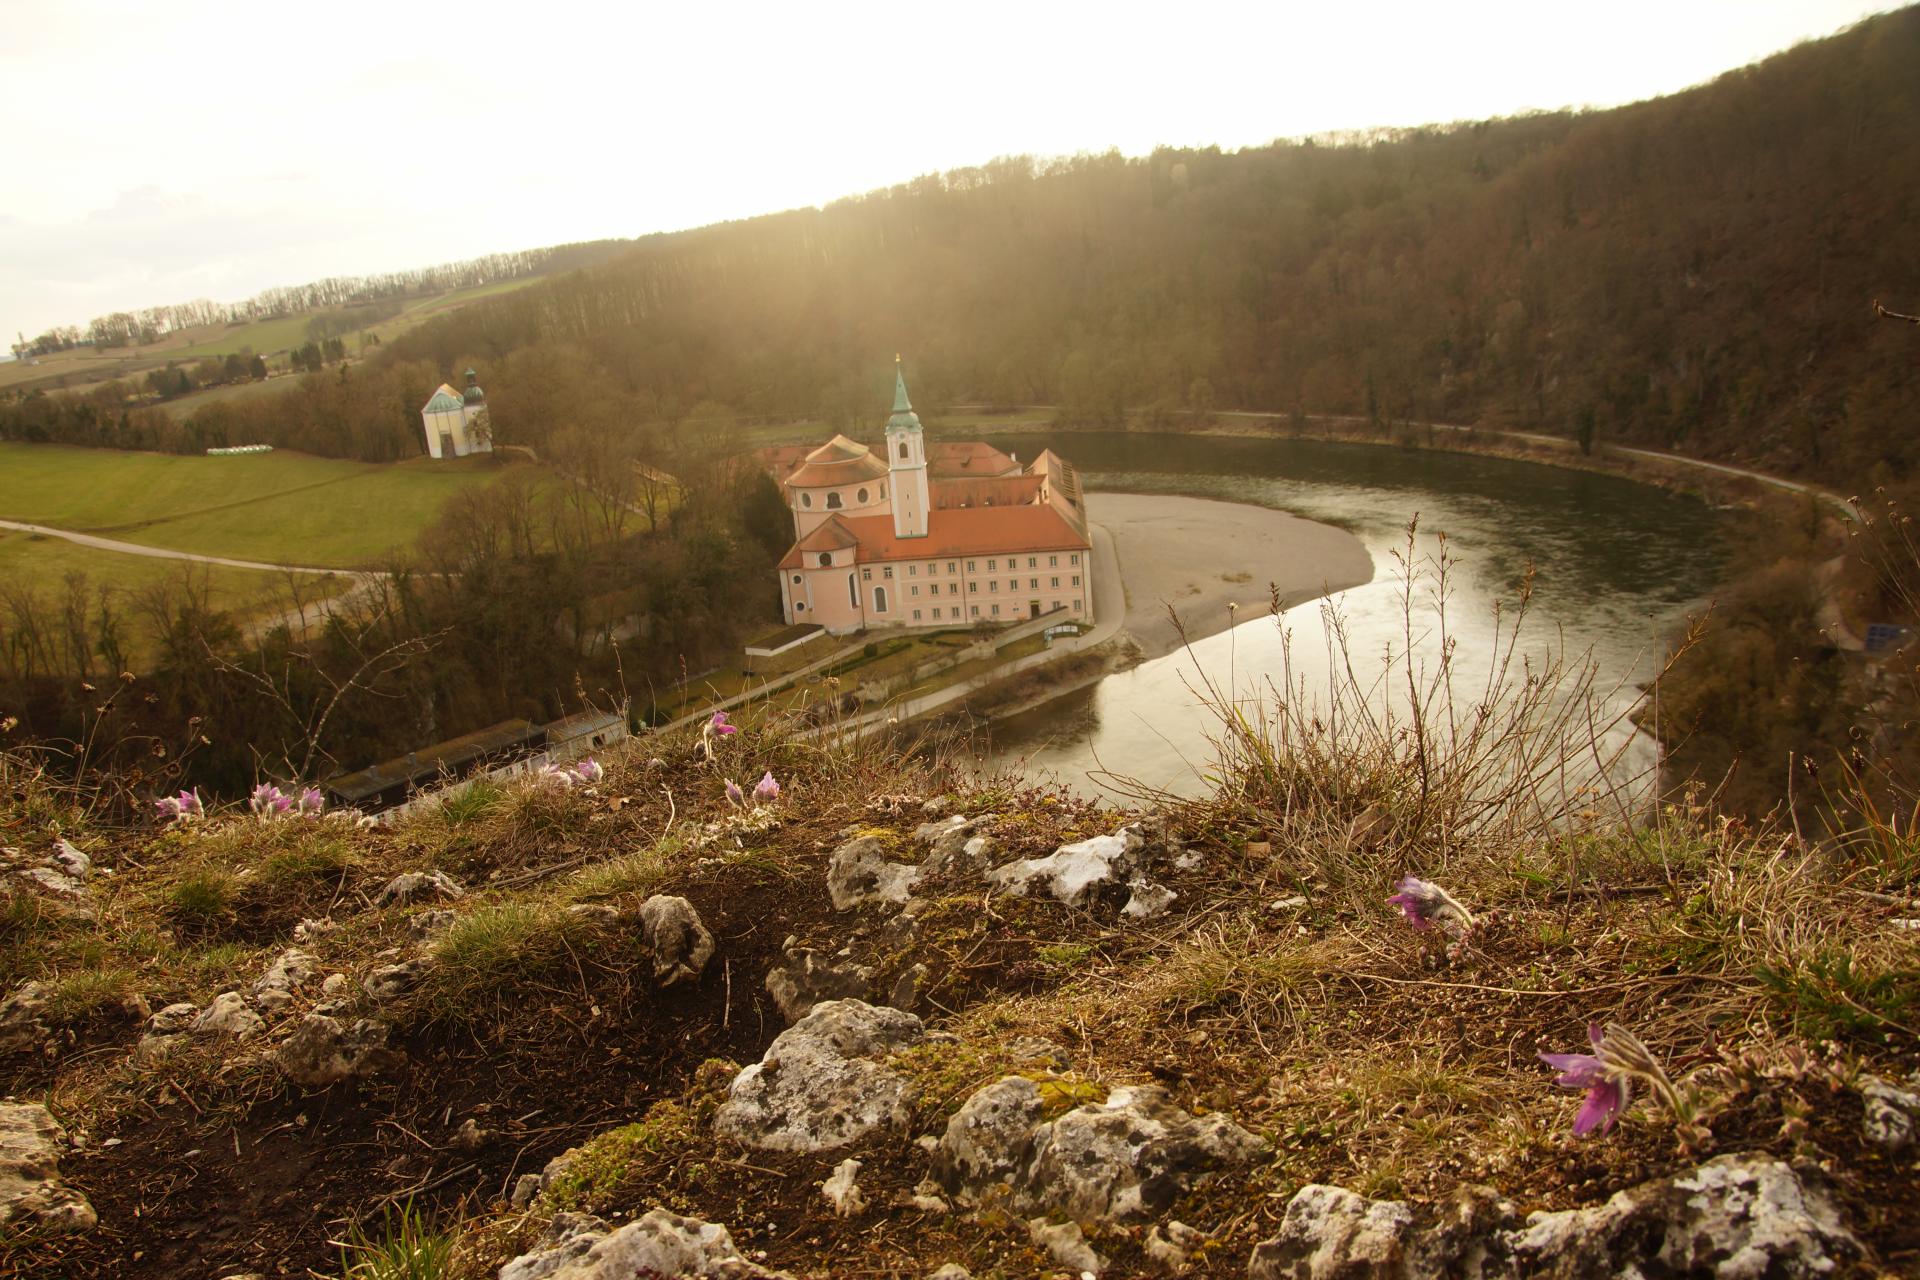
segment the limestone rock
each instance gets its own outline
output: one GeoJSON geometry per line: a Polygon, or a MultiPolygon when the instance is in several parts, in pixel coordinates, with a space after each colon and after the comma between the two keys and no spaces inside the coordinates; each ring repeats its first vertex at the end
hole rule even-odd
{"type": "Polygon", "coordinates": [[[199,1011],[197,1006],[189,1002],[178,1002],[166,1006],[154,1013],[148,1021],[148,1032],[158,1035],[173,1035],[187,1030],[193,1023],[199,1011]]]}
{"type": "Polygon", "coordinates": [[[93,864],[90,857],[69,842],[63,839],[56,839],[46,861],[49,866],[63,874],[76,883],[83,884],[89,881],[93,874],[93,864]]]}
{"type": "Polygon", "coordinates": [[[407,872],[394,877],[375,898],[375,905],[381,907],[427,899],[456,900],[464,896],[464,890],[454,879],[443,872],[437,870],[429,872],[407,872]]]}
{"type": "Polygon", "coordinates": [[[417,941],[426,941],[449,929],[458,919],[457,913],[447,909],[435,909],[416,913],[407,919],[408,936],[417,941]]]}
{"type": "Polygon", "coordinates": [[[0,1226],[18,1223],[23,1227],[62,1232],[86,1230],[97,1224],[96,1213],[85,1197],[63,1183],[58,1174],[58,1155],[66,1139],[65,1132],[44,1106],[37,1104],[0,1104],[0,1226]]]}
{"type": "Polygon", "coordinates": [[[1080,1225],[1072,1222],[1052,1224],[1041,1218],[1035,1218],[1028,1222],[1030,1237],[1035,1245],[1046,1248],[1057,1263],[1080,1275],[1090,1273],[1096,1276],[1105,1270],[1108,1264],[1086,1241],[1080,1225]]]}
{"type": "Polygon", "coordinates": [[[376,967],[369,972],[362,985],[367,995],[377,1002],[386,1002],[397,998],[417,988],[431,970],[434,962],[428,957],[417,956],[404,961],[376,967]]]}
{"type": "Polygon", "coordinates": [[[956,814],[939,821],[926,823],[916,829],[914,839],[929,850],[921,865],[927,875],[964,875],[977,874],[985,869],[993,847],[992,840],[981,833],[981,828],[995,818],[995,814],[985,814],[971,818],[956,814]]]}
{"type": "Polygon", "coordinates": [[[868,967],[851,964],[835,965],[822,961],[814,950],[789,945],[783,965],[770,969],[763,984],[789,1024],[797,1023],[822,1001],[845,999],[864,999],[868,993],[872,972],[868,967]]]}
{"type": "Polygon", "coordinates": [[[537,1249],[506,1264],[498,1274],[500,1280],[632,1280],[634,1276],[711,1277],[721,1280],[784,1280],[784,1273],[773,1272],[754,1264],[739,1252],[726,1228],[656,1208],[626,1226],[611,1231],[600,1219],[572,1214],[558,1215],[537,1249]]]}
{"type": "Polygon", "coordinates": [[[1620,1276],[1713,1277],[1728,1280],[1804,1280],[1836,1273],[1843,1262],[1862,1256],[1862,1249],[1822,1189],[1802,1182],[1790,1167],[1761,1152],[1719,1156],[1689,1172],[1641,1183],[1594,1207],[1532,1214],[1521,1224],[1514,1207],[1486,1188],[1467,1188],[1442,1205],[1414,1209],[1400,1201],[1372,1201],[1333,1186],[1302,1187],[1289,1204],[1278,1235],[1256,1246],[1247,1269],[1248,1280],[1430,1280],[1459,1274],[1495,1280],[1611,1280],[1620,1276]]]}
{"type": "Polygon", "coordinates": [[[1403,1240],[1413,1221],[1408,1205],[1398,1201],[1374,1201],[1338,1187],[1312,1183],[1300,1189],[1289,1202],[1278,1236],[1256,1245],[1247,1272],[1249,1280],[1337,1280],[1399,1276],[1403,1240]]]}
{"type": "Polygon", "coordinates": [[[230,991],[218,995],[210,1005],[196,1017],[192,1024],[192,1031],[201,1034],[222,1035],[243,1039],[256,1035],[264,1028],[264,1020],[250,1008],[237,992],[230,991]]]}
{"type": "Polygon", "coordinates": [[[988,872],[987,882],[1015,895],[1024,895],[1034,888],[1043,889],[1058,901],[1073,906],[1085,905],[1098,885],[1123,882],[1143,867],[1146,841],[1137,825],[1123,826],[1118,832],[1064,845],[1045,857],[1016,861],[988,872]]]}
{"type": "Polygon", "coordinates": [[[253,984],[251,991],[255,1005],[269,1013],[278,1013],[290,1006],[295,992],[313,980],[318,971],[316,957],[299,948],[290,948],[277,956],[261,978],[253,984]]]}
{"type": "Polygon", "coordinates": [[[47,891],[62,897],[80,897],[86,893],[85,884],[52,865],[39,865],[19,871],[18,875],[31,881],[47,891]]]}
{"type": "Polygon", "coordinates": [[[934,1176],[963,1203],[978,1204],[998,1183],[1010,1186],[1017,1207],[1060,1214],[1083,1223],[1137,1222],[1163,1213],[1181,1192],[1218,1169],[1244,1165],[1266,1149],[1264,1142],[1219,1113],[1196,1119],[1172,1103],[1164,1089],[1149,1086],[1115,1089],[1104,1103],[1081,1106],[1049,1123],[1040,1122],[1043,1106],[1037,1085],[1023,1076],[1009,1076],[973,1094],[953,1117],[934,1152],[934,1176]]]}
{"type": "Polygon", "coordinates": [[[1266,1143],[1219,1112],[1197,1119],[1173,1104],[1167,1091],[1154,1085],[1114,1089],[1105,1103],[1082,1106],[1060,1116],[1037,1142],[1027,1178],[1029,1199],[1081,1222],[1138,1221],[1164,1213],[1182,1189],[1214,1170],[1244,1165],[1266,1150],[1266,1143]]]}
{"type": "Polygon", "coordinates": [[[1121,911],[1126,916],[1143,919],[1153,918],[1165,912],[1178,897],[1174,890],[1140,877],[1135,877],[1129,884],[1130,898],[1121,911]]]}
{"type": "Polygon", "coordinates": [[[1899,1152],[1911,1145],[1920,1126],[1920,1094],[1901,1089],[1878,1077],[1869,1076],[1862,1078],[1860,1090],[1865,1110],[1863,1133],[1869,1142],[1890,1152],[1899,1152]]]}
{"type": "Polygon", "coordinates": [[[50,990],[41,982],[29,980],[17,988],[0,1003],[0,1055],[31,1047],[43,1041],[49,1032],[40,1018],[50,996],[50,990]]]}
{"type": "Polygon", "coordinates": [[[713,956],[715,948],[713,937],[690,902],[682,897],[654,894],[641,906],[639,914],[643,936],[652,953],[655,979],[664,987],[689,979],[697,979],[713,956]]]}
{"type": "Polygon", "coordinates": [[[837,1216],[844,1218],[855,1217],[865,1211],[866,1201],[855,1180],[863,1164],[860,1160],[849,1157],[840,1162],[829,1177],[820,1184],[821,1192],[837,1216]]]}
{"type": "Polygon", "coordinates": [[[931,977],[931,971],[925,963],[917,962],[897,976],[889,989],[886,1003],[895,1008],[914,1013],[919,1002],[920,993],[927,985],[931,977]]]}
{"type": "Polygon", "coordinates": [[[1045,1110],[1035,1082],[1024,1076],[1008,1076],[973,1093],[951,1118],[935,1152],[933,1170],[936,1181],[966,1204],[978,1204],[986,1191],[997,1184],[1011,1185],[1024,1172],[1031,1157],[1034,1132],[1045,1110]]]}
{"type": "Polygon", "coordinates": [[[835,849],[829,860],[828,886],[835,910],[847,911],[870,902],[882,902],[897,906],[905,904],[922,874],[920,867],[889,861],[886,857],[887,845],[877,836],[863,836],[852,839],[835,849]]]}
{"type": "Polygon", "coordinates": [[[1192,1255],[1208,1240],[1205,1234],[1177,1220],[1170,1220],[1151,1228],[1142,1246],[1151,1268],[1164,1275],[1179,1275],[1187,1269],[1192,1260],[1192,1255]]]}
{"type": "Polygon", "coordinates": [[[877,1132],[905,1128],[911,1089],[906,1079],[877,1060],[923,1039],[924,1027],[914,1015],[853,1000],[825,1001],[774,1040],[759,1063],[747,1066],[735,1078],[714,1120],[717,1133],[745,1146],[759,1149],[804,1152],[828,1151],[854,1144],[877,1132]]]}
{"type": "Polygon", "coordinates": [[[516,1179],[509,1198],[509,1205],[516,1210],[525,1209],[543,1189],[543,1179],[541,1174],[528,1173],[521,1175],[516,1179]]]}
{"type": "Polygon", "coordinates": [[[620,918],[619,909],[611,904],[603,903],[577,903],[566,907],[567,914],[590,925],[600,927],[609,927],[618,923],[620,918]]]}
{"type": "Polygon", "coordinates": [[[946,1263],[928,1275],[927,1280],[973,1280],[972,1274],[964,1267],[956,1263],[946,1263]]]}
{"type": "Polygon", "coordinates": [[[308,1014],[279,1050],[275,1058],[282,1071],[295,1082],[310,1089],[324,1088],[351,1078],[368,1076],[398,1064],[401,1055],[387,1047],[389,1026],[371,1019],[359,1019],[349,1024],[322,1014],[308,1014]]]}
{"type": "Polygon", "coordinates": [[[335,998],[343,995],[347,990],[350,984],[350,980],[346,974],[341,972],[336,972],[328,975],[321,983],[321,994],[326,997],[335,998]]]}

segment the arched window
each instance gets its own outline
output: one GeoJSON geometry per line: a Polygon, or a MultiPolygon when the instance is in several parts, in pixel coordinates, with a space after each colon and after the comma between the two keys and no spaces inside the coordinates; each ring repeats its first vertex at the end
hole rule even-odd
{"type": "Polygon", "coordinates": [[[864,505],[869,501],[869,491],[864,486],[857,491],[856,497],[857,502],[864,505]]]}
{"type": "Polygon", "coordinates": [[[887,600],[886,589],[882,586],[875,586],[874,591],[874,603],[875,611],[882,613],[887,612],[887,600]]]}
{"type": "Polygon", "coordinates": [[[803,492],[801,495],[801,505],[806,508],[811,508],[812,504],[812,494],[803,492]]]}
{"type": "Polygon", "coordinates": [[[899,457],[904,460],[908,458],[908,446],[904,440],[898,444],[899,457]]]}
{"type": "Polygon", "coordinates": [[[802,575],[795,573],[797,574],[792,575],[792,584],[798,586],[802,584],[803,580],[802,575]]]}
{"type": "Polygon", "coordinates": [[[818,564],[822,567],[830,567],[832,564],[832,556],[830,552],[821,552],[818,557],[818,564]]]}
{"type": "Polygon", "coordinates": [[[837,491],[831,491],[827,494],[825,506],[829,509],[839,509],[843,506],[840,495],[837,491]]]}
{"type": "Polygon", "coordinates": [[[847,578],[850,606],[857,610],[860,604],[858,596],[855,575],[850,572],[847,578]]]}

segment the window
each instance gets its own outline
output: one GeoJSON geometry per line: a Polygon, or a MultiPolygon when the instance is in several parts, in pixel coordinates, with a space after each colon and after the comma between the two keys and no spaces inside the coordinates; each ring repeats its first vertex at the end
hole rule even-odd
{"type": "Polygon", "coordinates": [[[1083,607],[1083,602],[1079,598],[1074,601],[1073,607],[1075,611],[1081,611],[1083,607]]]}
{"type": "Polygon", "coordinates": [[[997,602],[991,606],[991,614],[996,617],[1000,615],[1001,611],[1001,607],[997,602]]]}
{"type": "Polygon", "coordinates": [[[908,565],[908,576],[918,576],[918,564],[908,565]]]}
{"type": "Polygon", "coordinates": [[[980,607],[977,603],[971,606],[971,616],[978,617],[980,614],[980,607]]]}
{"type": "Polygon", "coordinates": [[[988,572],[997,572],[997,559],[988,559],[988,572]]]}
{"type": "Polygon", "coordinates": [[[887,613],[887,595],[885,586],[876,586],[873,590],[875,612],[887,613]]]}
{"type": "Polygon", "coordinates": [[[860,605],[855,577],[851,572],[847,578],[850,606],[857,610],[860,605]]]}
{"type": "Polygon", "coordinates": [[[937,563],[931,562],[928,565],[927,572],[930,577],[937,573],[937,563]]]}
{"type": "Polygon", "coordinates": [[[948,582],[948,592],[950,595],[959,593],[959,582],[948,582]]]}
{"type": "Polygon", "coordinates": [[[813,504],[812,495],[809,493],[801,493],[801,503],[803,507],[810,508],[813,504]]]}
{"type": "Polygon", "coordinates": [[[943,614],[942,609],[936,606],[932,611],[932,617],[936,620],[942,619],[943,614]]]}
{"type": "Polygon", "coordinates": [[[1038,590],[1039,582],[1038,578],[1031,578],[1029,581],[1029,588],[1031,589],[1038,590]]]}
{"type": "Polygon", "coordinates": [[[802,584],[802,575],[796,573],[792,575],[791,581],[793,585],[797,586],[802,584]]]}
{"type": "Polygon", "coordinates": [[[1037,557],[1029,556],[1027,559],[1027,568],[1032,569],[1037,567],[1037,557]]]}
{"type": "Polygon", "coordinates": [[[903,439],[898,445],[898,456],[903,460],[908,457],[908,448],[906,443],[903,439]]]}
{"type": "Polygon", "coordinates": [[[977,581],[969,581],[967,585],[967,589],[970,594],[976,594],[980,591],[977,581]]]}
{"type": "Polygon", "coordinates": [[[920,589],[919,584],[913,584],[910,589],[910,594],[916,597],[920,595],[920,589]]]}
{"type": "Polygon", "coordinates": [[[1014,579],[1009,581],[1007,589],[1011,592],[1018,592],[1018,579],[1014,579]]]}
{"type": "Polygon", "coordinates": [[[989,581],[989,589],[991,593],[998,593],[999,589],[999,584],[997,579],[989,581]]]}
{"type": "Polygon", "coordinates": [[[1081,587],[1081,579],[1080,575],[1073,575],[1071,579],[1071,585],[1075,587],[1081,587]]]}
{"type": "Polygon", "coordinates": [[[879,487],[879,497],[884,501],[887,497],[887,488],[885,483],[882,483],[879,487]]]}
{"type": "Polygon", "coordinates": [[[861,569],[863,581],[871,581],[872,577],[872,572],[870,567],[861,569]]]}
{"type": "Polygon", "coordinates": [[[894,576],[894,572],[892,566],[884,566],[882,571],[884,579],[891,580],[894,576]]]}
{"type": "Polygon", "coordinates": [[[832,563],[832,557],[830,552],[820,552],[818,558],[818,565],[821,567],[829,567],[832,563]]]}
{"type": "Polygon", "coordinates": [[[1070,556],[1070,564],[1074,566],[1078,566],[1080,562],[1080,558],[1078,553],[1075,553],[1070,556]]]}
{"type": "Polygon", "coordinates": [[[1053,576],[1050,580],[1050,587],[1057,590],[1060,586],[1060,578],[1057,576],[1053,576]]]}
{"type": "Polygon", "coordinates": [[[794,608],[796,613],[805,611],[807,607],[806,602],[795,601],[794,608]]]}
{"type": "Polygon", "coordinates": [[[918,609],[913,609],[912,614],[913,620],[917,622],[922,620],[922,610],[918,609]]]}
{"type": "Polygon", "coordinates": [[[976,562],[972,560],[968,560],[966,565],[968,574],[976,573],[976,562]]]}
{"type": "Polygon", "coordinates": [[[1049,555],[1049,568],[1058,567],[1058,555],[1049,555]]]}
{"type": "Polygon", "coordinates": [[[952,574],[956,572],[956,566],[957,562],[947,562],[947,573],[952,574]]]}
{"type": "Polygon", "coordinates": [[[856,500],[861,504],[866,504],[869,499],[869,491],[863,487],[856,492],[856,500]]]}
{"type": "Polygon", "coordinates": [[[830,491],[827,495],[825,506],[829,509],[840,509],[843,505],[840,495],[837,491],[830,491]]]}

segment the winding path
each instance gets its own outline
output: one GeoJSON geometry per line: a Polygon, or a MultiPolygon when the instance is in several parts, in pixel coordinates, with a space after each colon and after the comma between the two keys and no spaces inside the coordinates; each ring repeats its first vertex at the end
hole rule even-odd
{"type": "Polygon", "coordinates": [[[206,555],[122,541],[30,523],[0,519],[0,528],[62,539],[84,547],[147,557],[250,570],[318,575],[343,575],[356,578],[387,577],[386,571],[302,566],[253,561],[206,555]]]}

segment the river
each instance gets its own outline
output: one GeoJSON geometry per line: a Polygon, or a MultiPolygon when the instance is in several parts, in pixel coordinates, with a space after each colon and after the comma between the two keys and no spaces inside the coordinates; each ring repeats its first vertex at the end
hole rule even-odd
{"type": "MultiPolygon", "coordinates": [[[[1474,677],[1492,650],[1497,606],[1509,617],[1531,564],[1534,592],[1522,652],[1537,664],[1553,651],[1591,658],[1605,711],[1617,714],[1636,701],[1675,631],[1721,579],[1735,526],[1730,514],[1697,498],[1609,476],[1487,456],[1306,440],[1078,432],[995,436],[992,443],[1026,458],[1050,446],[1079,468],[1085,490],[1170,493],[1263,505],[1348,529],[1365,544],[1375,563],[1374,581],[1331,598],[1358,664],[1403,650],[1405,575],[1393,553],[1406,547],[1406,526],[1417,517],[1415,654],[1431,664],[1440,634],[1432,607],[1432,567],[1444,544],[1451,565],[1445,627],[1459,641],[1460,669],[1474,677]]],[[[1109,795],[1117,777],[1184,795],[1209,789],[1216,721],[1195,691],[1209,679],[1244,703],[1262,700],[1264,681],[1313,685],[1330,680],[1321,603],[1294,606],[1276,620],[1265,615],[1262,590],[1250,584],[1246,613],[1259,615],[1233,629],[994,723],[980,762],[987,770],[1013,766],[1091,795],[1109,795]]],[[[1652,761],[1653,743],[1642,734],[1630,749],[1637,768],[1652,761]]]]}

